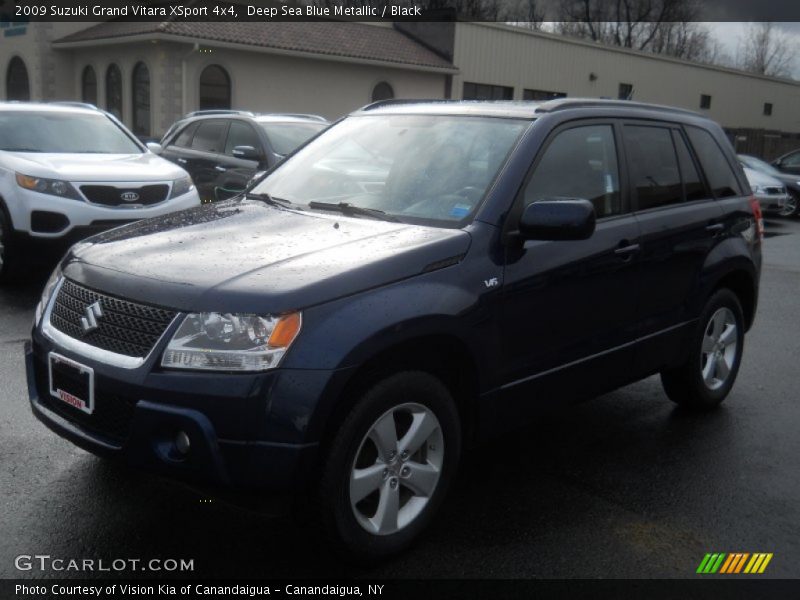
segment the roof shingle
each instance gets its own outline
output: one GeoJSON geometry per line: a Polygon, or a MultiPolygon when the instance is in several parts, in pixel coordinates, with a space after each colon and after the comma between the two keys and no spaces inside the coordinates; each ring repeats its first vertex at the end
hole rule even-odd
{"type": "Polygon", "coordinates": [[[96,41],[157,33],[174,36],[283,50],[355,58],[454,71],[456,67],[452,63],[393,28],[350,22],[141,22],[108,21],[55,40],[55,44],[96,41]]]}

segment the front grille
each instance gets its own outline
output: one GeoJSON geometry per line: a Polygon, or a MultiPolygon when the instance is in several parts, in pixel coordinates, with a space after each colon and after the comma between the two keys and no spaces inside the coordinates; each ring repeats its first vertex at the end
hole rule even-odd
{"type": "Polygon", "coordinates": [[[69,336],[104,350],[132,357],[143,357],[148,355],[176,315],[174,311],[149,305],[136,303],[101,293],[79,285],[69,280],[65,280],[55,300],[50,318],[51,326],[69,336]],[[81,318],[88,318],[89,307],[99,301],[102,316],[96,318],[97,328],[85,334],[81,318]]]}
{"type": "Polygon", "coordinates": [[[109,440],[121,445],[128,437],[136,405],[135,401],[115,395],[96,391],[95,396],[95,405],[92,414],[87,414],[50,395],[47,368],[41,364],[36,370],[36,383],[40,403],[48,409],[85,430],[92,433],[99,434],[109,440]]]}
{"type": "Polygon", "coordinates": [[[107,206],[146,205],[156,204],[166,200],[169,190],[169,186],[165,184],[155,184],[138,187],[118,187],[107,185],[84,185],[80,186],[81,191],[90,202],[107,206]],[[131,195],[129,199],[125,199],[126,194],[131,195]]]}

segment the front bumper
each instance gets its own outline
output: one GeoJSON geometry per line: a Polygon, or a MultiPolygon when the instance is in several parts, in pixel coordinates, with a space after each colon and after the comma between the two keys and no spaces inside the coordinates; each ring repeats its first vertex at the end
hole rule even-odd
{"type": "Polygon", "coordinates": [[[15,190],[16,199],[6,199],[14,231],[41,240],[57,240],[70,236],[74,239],[76,233],[81,231],[94,232],[127,222],[159,216],[200,205],[199,197],[194,189],[182,195],[151,206],[146,206],[139,208],[109,207],[78,200],[58,197],[19,188],[15,190]],[[42,231],[35,228],[31,218],[34,212],[57,215],[65,219],[66,225],[56,231],[42,231]]]}
{"type": "Polygon", "coordinates": [[[755,194],[755,197],[759,204],[763,212],[777,212],[782,210],[788,198],[787,194],[755,194]]]}
{"type": "Polygon", "coordinates": [[[302,424],[309,422],[286,411],[308,411],[325,393],[337,371],[309,371],[306,375],[290,372],[249,375],[227,375],[176,373],[147,373],[139,385],[125,380],[131,373],[116,377],[113,369],[74,355],[69,357],[95,368],[96,407],[92,416],[86,415],[50,395],[46,359],[51,349],[69,355],[35,332],[32,340],[24,346],[30,405],[35,416],[54,432],[82,448],[102,456],[119,457],[130,465],[196,483],[281,492],[297,491],[307,487],[315,471],[319,444],[308,440],[302,424]],[[185,455],[177,450],[176,437],[181,431],[190,439],[190,449],[185,455]]]}

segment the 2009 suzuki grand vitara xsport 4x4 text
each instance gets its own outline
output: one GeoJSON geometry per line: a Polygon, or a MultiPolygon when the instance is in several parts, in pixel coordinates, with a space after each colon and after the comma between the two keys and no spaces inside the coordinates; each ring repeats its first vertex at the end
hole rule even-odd
{"type": "Polygon", "coordinates": [[[720,127],[705,118],[681,110],[616,101],[558,100],[544,103],[384,102],[371,105],[340,121],[268,173],[243,197],[117,228],[73,247],[45,287],[26,356],[33,413],[55,432],[98,454],[117,455],[136,465],[205,482],[311,494],[321,525],[333,541],[355,557],[380,558],[405,548],[429,523],[451,485],[464,443],[509,429],[555,400],[568,403],[659,373],[668,397],[687,408],[708,409],[723,401],[733,387],[757,301],[763,223],[742,171],[720,127]]]}

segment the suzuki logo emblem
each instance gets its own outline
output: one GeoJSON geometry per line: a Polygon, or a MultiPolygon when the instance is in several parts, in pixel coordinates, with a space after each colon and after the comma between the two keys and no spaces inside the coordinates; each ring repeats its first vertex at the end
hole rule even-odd
{"type": "Polygon", "coordinates": [[[84,335],[96,330],[99,326],[97,320],[103,317],[102,307],[99,300],[86,307],[85,312],[85,316],[81,318],[81,323],[84,335]]]}
{"type": "Polygon", "coordinates": [[[123,201],[129,202],[133,202],[138,201],[140,197],[138,193],[131,191],[126,191],[121,194],[120,197],[123,201]]]}

